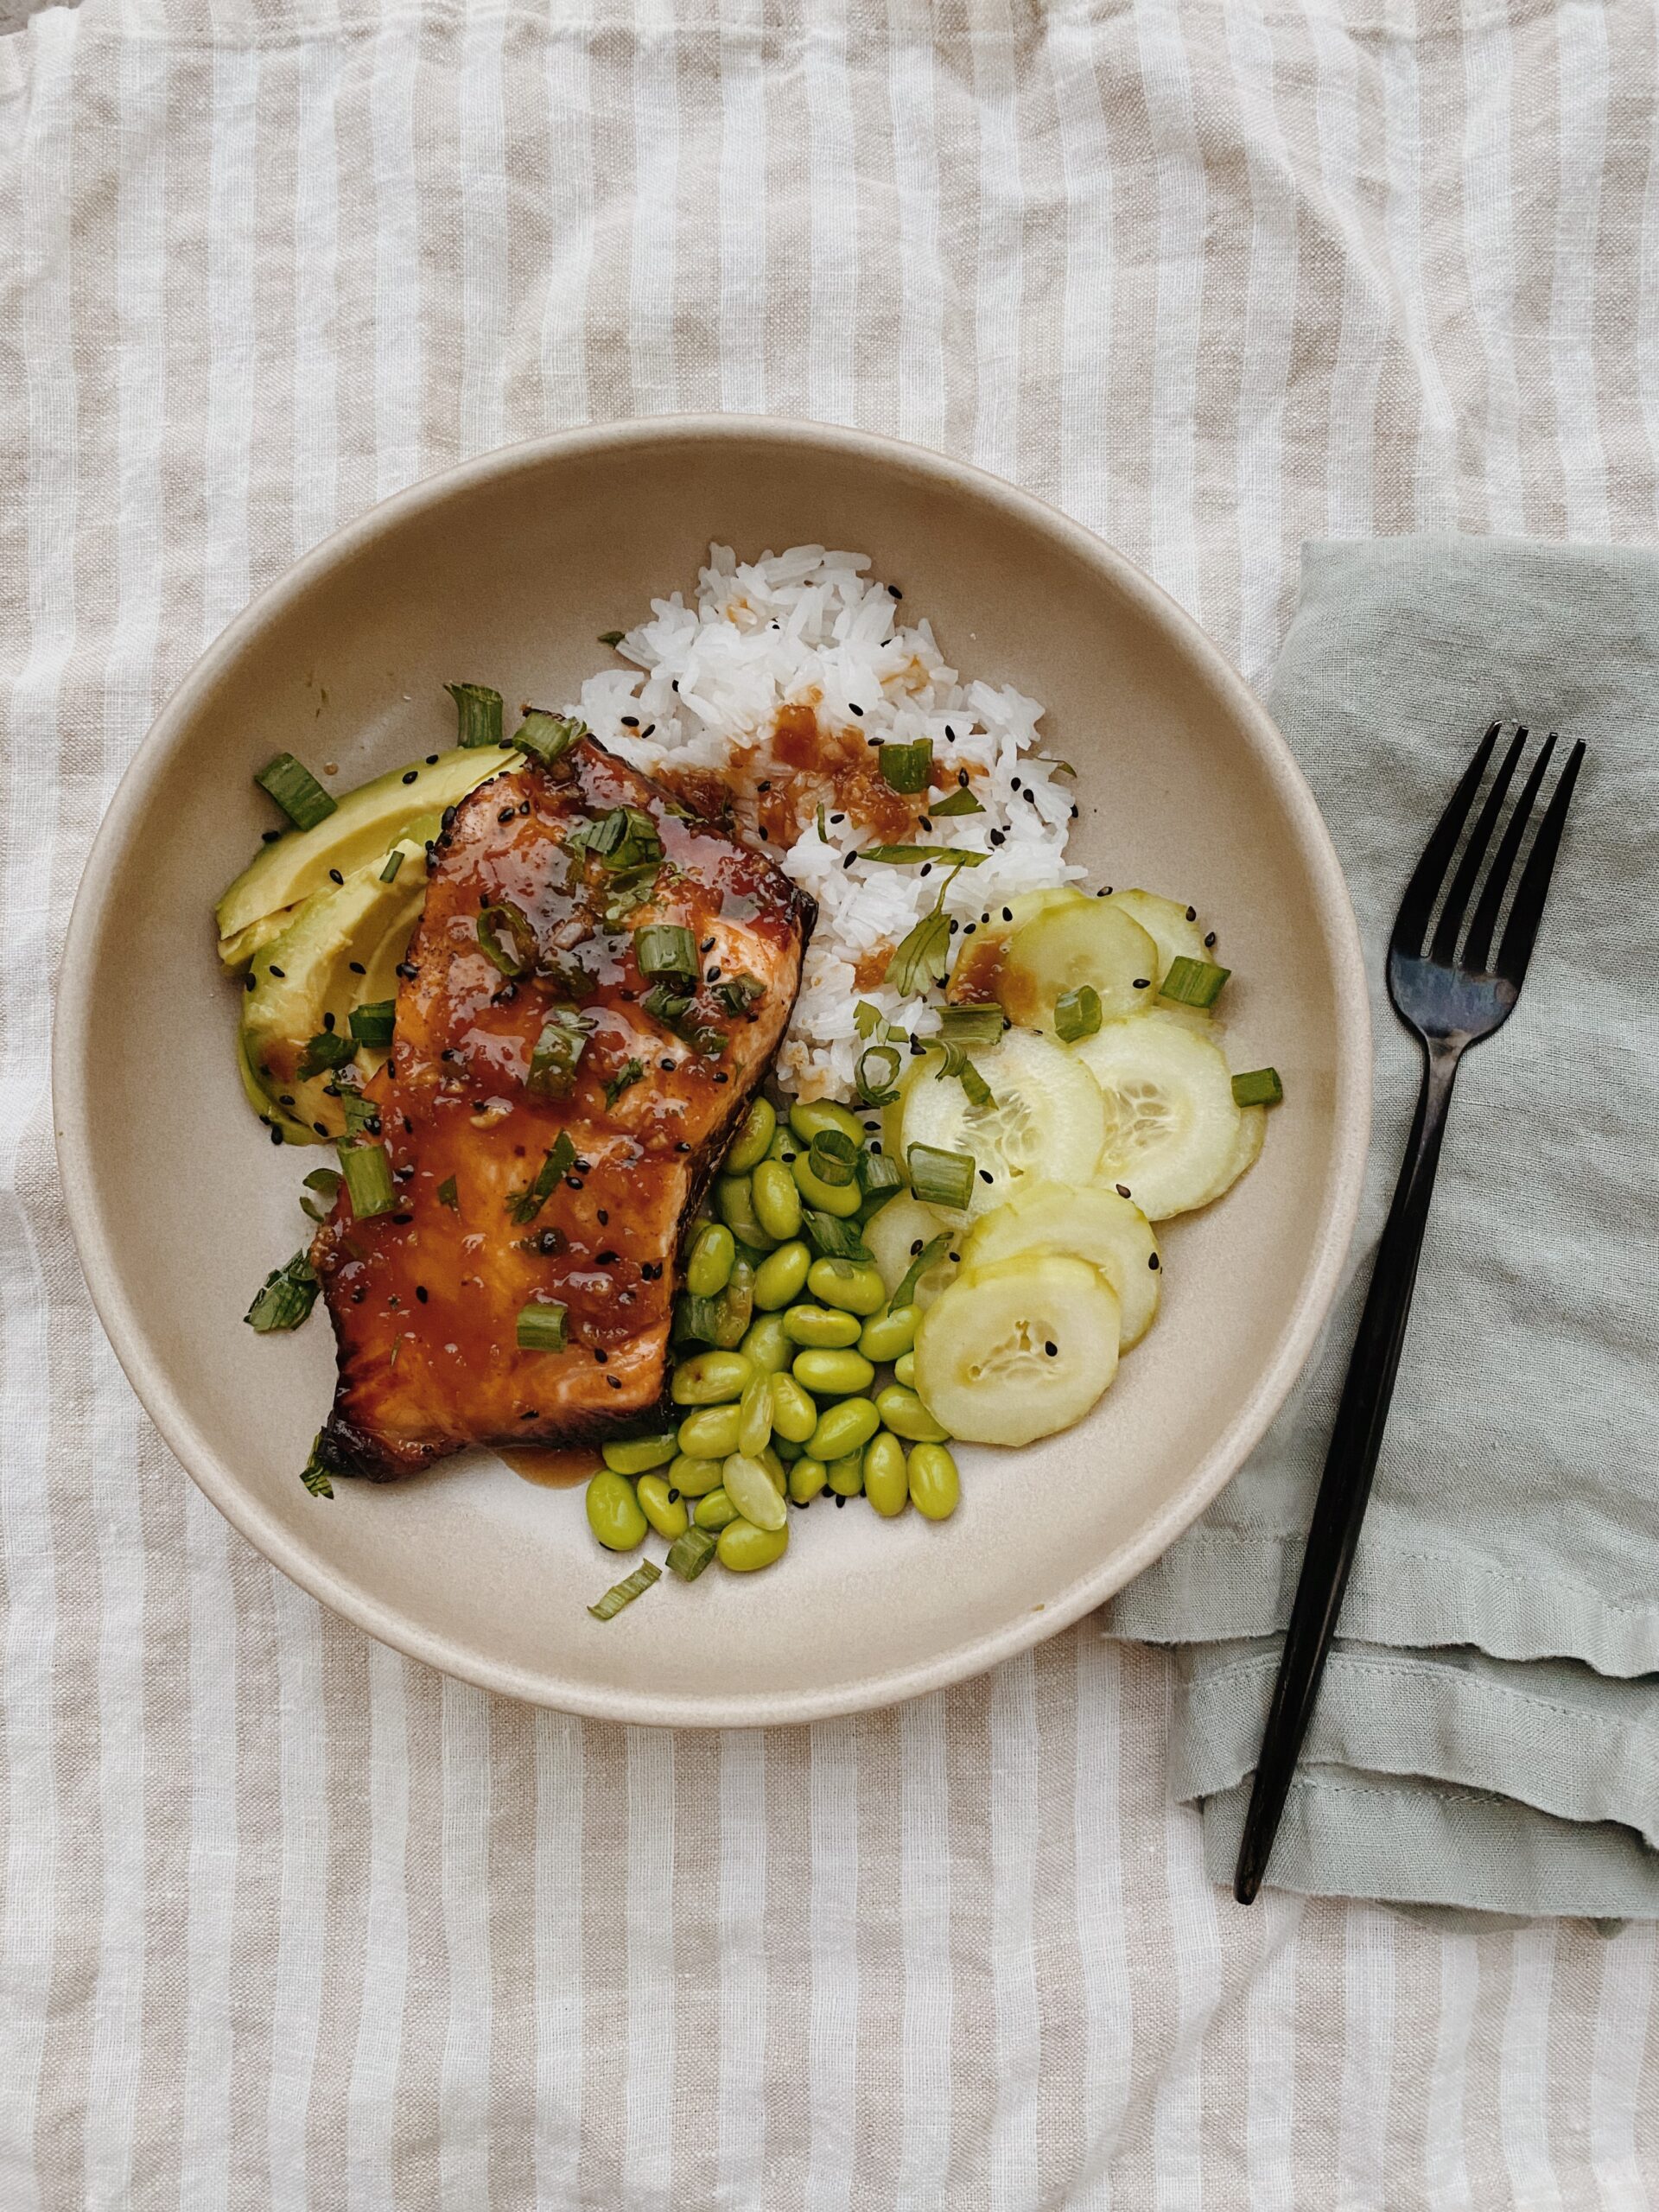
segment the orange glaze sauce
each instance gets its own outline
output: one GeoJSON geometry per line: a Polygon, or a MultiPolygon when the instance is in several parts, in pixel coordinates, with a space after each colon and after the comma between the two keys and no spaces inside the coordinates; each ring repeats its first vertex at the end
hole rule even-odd
{"type": "Polygon", "coordinates": [[[514,1447],[497,1450],[496,1456],[524,1480],[539,1486],[561,1489],[583,1484],[601,1470],[604,1463],[599,1450],[592,1448],[514,1447]]]}

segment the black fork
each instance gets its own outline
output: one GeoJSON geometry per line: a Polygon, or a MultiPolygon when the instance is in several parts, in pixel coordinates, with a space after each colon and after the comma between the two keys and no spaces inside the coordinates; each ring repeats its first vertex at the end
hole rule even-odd
{"type": "Polygon", "coordinates": [[[1494,723],[1483,741],[1430,840],[1404,895],[1389,944],[1387,982],[1395,1011],[1422,1044],[1426,1068],[1411,1136],[1374,1268],[1328,1449],[1236,1866],[1235,1897],[1248,1904],[1260,1887],[1321,1681],[1363,1518],[1397,1372],[1453,1084],[1463,1052],[1499,1029],[1513,1010],[1526,974],[1585,746],[1573,745],[1520,873],[1495,958],[1491,950],[1503,905],[1556,743],[1554,733],[1541,744],[1488,867],[1484,863],[1528,738],[1522,727],[1510,740],[1471,829],[1468,825],[1503,726],[1494,723]]]}

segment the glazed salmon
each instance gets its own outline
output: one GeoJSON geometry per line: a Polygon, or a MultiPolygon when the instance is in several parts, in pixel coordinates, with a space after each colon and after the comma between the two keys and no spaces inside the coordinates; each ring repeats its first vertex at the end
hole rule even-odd
{"type": "Polygon", "coordinates": [[[334,1471],[385,1479],[415,1471],[469,1444],[590,1445],[664,1419],[669,1330],[683,1231],[788,1025],[816,908],[773,864],[585,736],[550,767],[531,758],[478,788],[451,814],[433,852],[424,910],[400,973],[391,1060],[365,1087],[365,1140],[385,1143],[397,1198],[392,1211],[356,1220],[345,1187],[312,1249],[337,1335],[339,1382],[319,1456],[334,1471]],[[554,1349],[520,1346],[520,1317],[531,1308],[531,1335],[554,1349]]]}

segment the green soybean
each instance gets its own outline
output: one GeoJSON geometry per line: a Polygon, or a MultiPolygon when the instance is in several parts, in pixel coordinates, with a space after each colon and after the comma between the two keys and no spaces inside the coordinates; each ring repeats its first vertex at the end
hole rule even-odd
{"type": "Polygon", "coordinates": [[[862,1147],[866,1135],[861,1122],[848,1108],[826,1099],[810,1102],[797,1102],[789,1108],[788,1119],[791,1131],[808,1147],[812,1138],[825,1130],[836,1129],[849,1137],[855,1146],[862,1147]]]}
{"type": "Polygon", "coordinates": [[[766,1232],[754,1211],[751,1179],[747,1174],[740,1176],[719,1175],[715,1183],[715,1211],[738,1242],[760,1253],[771,1251],[776,1241],[766,1232]]]}
{"type": "Polygon", "coordinates": [[[818,1419],[817,1408],[810,1395],[791,1374],[775,1373],[768,1378],[772,1428],[789,1442],[804,1446],[815,1431],[818,1419]]]}
{"type": "Polygon", "coordinates": [[[909,1502],[906,1456],[902,1443],[893,1433],[883,1428],[871,1440],[865,1448],[862,1468],[864,1492],[875,1511],[883,1517],[894,1517],[903,1512],[909,1502]]]}
{"type": "Polygon", "coordinates": [[[910,1352],[920,1319],[920,1308],[912,1303],[894,1310],[885,1308],[874,1313],[864,1324],[859,1340],[859,1349],[868,1357],[876,1362],[895,1361],[910,1352]]]}
{"type": "Polygon", "coordinates": [[[910,1452],[907,1472],[910,1496],[918,1512],[931,1521],[943,1521],[956,1510],[960,1499],[959,1473],[952,1454],[940,1444],[917,1443],[910,1452]]]}
{"type": "Polygon", "coordinates": [[[861,1495],[862,1488],[862,1451],[860,1447],[847,1453],[829,1464],[827,1471],[827,1485],[832,1493],[844,1497],[861,1495]]]}
{"type": "Polygon", "coordinates": [[[815,1261],[808,1274],[808,1288],[821,1303],[865,1318],[877,1313],[887,1302],[887,1293],[880,1274],[874,1266],[861,1265],[848,1261],[825,1257],[815,1261]]]}
{"type": "Polygon", "coordinates": [[[711,1406],[740,1398],[755,1374],[753,1363],[736,1349],[702,1351],[681,1362],[674,1371],[671,1392],[674,1403],[689,1406],[711,1406]]]}
{"type": "Polygon", "coordinates": [[[635,1476],[664,1465],[674,1458],[678,1446],[673,1431],[651,1436],[607,1442],[601,1448],[607,1468],[626,1476],[635,1476]]]}
{"type": "Polygon", "coordinates": [[[684,1497],[696,1500],[719,1486],[722,1460],[718,1458],[693,1458],[681,1452],[669,1466],[666,1478],[669,1487],[678,1490],[684,1497]]]}
{"type": "Polygon", "coordinates": [[[736,1449],[741,1422],[741,1406],[730,1402],[717,1406],[705,1407],[690,1414],[680,1425],[677,1437],[681,1452],[693,1459],[723,1459],[736,1449]]]}
{"type": "Polygon", "coordinates": [[[808,1245],[798,1239],[785,1243],[766,1257],[756,1269],[753,1292],[753,1305],[762,1312],[774,1312],[787,1306],[801,1292],[806,1283],[811,1257],[808,1245]]]}
{"type": "Polygon", "coordinates": [[[752,1262],[740,1256],[734,1262],[728,1282],[715,1301],[715,1344],[721,1349],[732,1350],[739,1346],[749,1325],[753,1312],[753,1286],[756,1270],[752,1262]]]}
{"type": "Polygon", "coordinates": [[[781,1315],[766,1312],[754,1319],[743,1338],[740,1349],[759,1372],[771,1374],[786,1368],[793,1354],[793,1345],[785,1331],[781,1315]]]}
{"type": "Polygon", "coordinates": [[[741,1452],[731,1455],[724,1464],[723,1487],[728,1498],[742,1517],[761,1529],[774,1530],[785,1524],[787,1509],[781,1491],[773,1481],[770,1471],[759,1459],[741,1452]]]}
{"type": "Polygon", "coordinates": [[[832,1185],[823,1180],[811,1168],[807,1151],[804,1148],[798,1153],[788,1172],[792,1175],[803,1202],[809,1206],[845,1219],[858,1212],[863,1201],[862,1193],[855,1177],[845,1185],[832,1185]]]}
{"type": "Polygon", "coordinates": [[[771,1383],[775,1378],[757,1373],[747,1386],[739,1404],[741,1417],[739,1433],[739,1452],[752,1457],[765,1450],[770,1441],[773,1425],[771,1383]]]}
{"type": "Polygon", "coordinates": [[[851,1350],[808,1349],[798,1354],[791,1367],[795,1380],[817,1395],[850,1395],[866,1391],[874,1379],[874,1367],[861,1354],[851,1350]]]}
{"type": "Polygon", "coordinates": [[[604,1470],[589,1479],[586,1495],[586,1510],[590,1529],[601,1544],[611,1551],[622,1552],[635,1550],[644,1540],[649,1525],[630,1481],[614,1471],[604,1470]]]}
{"type": "Polygon", "coordinates": [[[949,1433],[934,1420],[914,1389],[895,1383],[881,1390],[875,1402],[883,1423],[899,1436],[912,1442],[938,1445],[949,1441],[949,1433]]]}
{"type": "Polygon", "coordinates": [[[696,1526],[715,1531],[721,1531],[739,1517],[737,1509],[722,1485],[709,1493],[697,1502],[693,1517],[696,1526]]]}
{"type": "Polygon", "coordinates": [[[906,1351],[893,1362],[894,1378],[899,1383],[906,1387],[913,1388],[915,1381],[915,1362],[913,1351],[906,1351]]]}
{"type": "Polygon", "coordinates": [[[798,1304],[790,1308],[783,1316],[783,1327],[792,1344],[816,1348],[848,1348],[858,1343],[861,1325],[855,1315],[809,1304],[798,1304]]]}
{"type": "Polygon", "coordinates": [[[775,1427],[770,1450],[785,1469],[804,1455],[804,1444],[785,1437],[775,1427]]]}
{"type": "Polygon", "coordinates": [[[770,1444],[757,1455],[760,1463],[767,1470],[774,1485],[781,1496],[786,1484],[786,1471],[784,1463],[774,1448],[770,1444]]]}
{"type": "Polygon", "coordinates": [[[808,1504],[823,1491],[828,1479],[828,1471],[823,1463],[804,1455],[789,1468],[787,1481],[787,1493],[791,1502],[799,1507],[808,1504]]]}
{"type": "Polygon", "coordinates": [[[716,1555],[721,1566],[735,1573],[753,1573],[769,1567],[783,1556],[790,1540],[787,1522],[775,1530],[763,1529],[740,1519],[723,1528],[718,1538],[716,1555]]]}
{"type": "Polygon", "coordinates": [[[861,1452],[882,1424],[875,1405],[866,1397],[851,1397],[825,1409],[808,1445],[809,1456],[829,1462],[861,1452]]]}
{"type": "Polygon", "coordinates": [[[648,1474],[641,1478],[636,1486],[638,1502],[653,1531],[671,1542],[684,1533],[690,1522],[687,1508],[682,1499],[671,1497],[671,1483],[660,1474],[648,1474]]]}
{"type": "Polygon", "coordinates": [[[715,1299],[727,1286],[736,1258],[736,1242],[728,1226],[710,1221],[699,1230],[688,1255],[685,1274],[685,1288],[693,1295],[715,1299]]]}
{"type": "Polygon", "coordinates": [[[751,1185],[751,1199],[755,1212],[766,1233],[781,1243],[798,1236],[802,1220],[801,1198],[791,1170],[777,1161],[766,1160],[754,1170],[751,1185]]]}
{"type": "Polygon", "coordinates": [[[768,1157],[789,1166],[796,1155],[803,1147],[785,1121],[779,1123],[768,1150],[768,1157]]]}
{"type": "Polygon", "coordinates": [[[777,1115],[770,1102],[762,1096],[753,1098],[738,1133],[728,1149],[723,1165],[724,1173],[734,1176],[748,1173],[766,1155],[777,1127],[777,1115]]]}

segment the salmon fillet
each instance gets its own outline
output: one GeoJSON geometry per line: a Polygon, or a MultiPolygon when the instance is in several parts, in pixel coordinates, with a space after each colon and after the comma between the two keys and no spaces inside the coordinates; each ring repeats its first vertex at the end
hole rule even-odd
{"type": "Polygon", "coordinates": [[[393,1173],[395,1211],[358,1221],[344,1186],[311,1251],[336,1331],[339,1382],[319,1454],[334,1471],[388,1480],[471,1444],[590,1445],[670,1418],[665,1395],[669,1330],[683,1232],[786,1029],[817,907],[770,861],[585,736],[550,768],[531,758],[478,788],[451,815],[433,850],[425,907],[401,971],[391,1059],[364,1087],[393,1173]],[[691,931],[696,978],[642,974],[639,959],[685,941],[636,936],[653,924],[691,931]],[[521,1350],[516,1337],[521,1309],[536,1304],[563,1308],[563,1348],[521,1350]]]}

